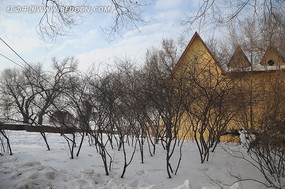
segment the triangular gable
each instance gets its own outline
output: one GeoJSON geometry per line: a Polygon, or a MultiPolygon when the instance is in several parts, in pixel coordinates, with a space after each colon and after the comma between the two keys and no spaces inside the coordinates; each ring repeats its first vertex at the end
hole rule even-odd
{"type": "Polygon", "coordinates": [[[228,67],[231,68],[246,68],[251,66],[251,65],[248,59],[243,51],[240,46],[238,46],[235,51],[231,58],[230,59],[229,64],[228,62],[228,67]]]}
{"type": "Polygon", "coordinates": [[[187,46],[183,52],[179,59],[175,65],[172,72],[172,75],[175,74],[176,70],[180,67],[183,61],[182,61],[185,57],[188,51],[193,44],[194,41],[197,40],[200,42],[206,51],[211,57],[215,63],[216,64],[217,64],[223,74],[224,72],[224,71],[221,65],[220,64],[215,58],[212,53],[204,42],[201,38],[199,34],[196,31],[195,33],[192,37],[187,46]]]}
{"type": "Polygon", "coordinates": [[[260,63],[260,65],[265,66],[276,66],[285,65],[285,60],[284,56],[282,56],[280,52],[271,44],[270,44],[262,57],[260,63]]]}

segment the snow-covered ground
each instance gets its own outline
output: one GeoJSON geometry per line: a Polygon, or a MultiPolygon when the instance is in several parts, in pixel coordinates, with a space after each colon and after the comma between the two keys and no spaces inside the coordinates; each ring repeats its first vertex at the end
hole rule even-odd
{"type": "MultiPolygon", "coordinates": [[[[120,178],[123,162],[123,153],[116,150],[108,150],[114,159],[112,170],[109,176],[106,176],[104,170],[101,159],[94,146],[89,146],[87,141],[84,142],[82,150],[79,157],[71,160],[68,153],[68,147],[66,141],[58,134],[48,134],[48,140],[52,151],[47,151],[40,134],[17,131],[8,131],[14,155],[10,156],[7,154],[0,156],[0,189],[19,188],[50,188],[55,189],[68,188],[99,188],[114,189],[118,188],[131,189],[139,188],[152,189],[165,189],[169,188],[186,189],[211,189],[220,188],[219,185],[225,188],[236,189],[261,189],[266,187],[253,181],[237,182],[233,175],[243,178],[263,181],[263,177],[253,166],[238,158],[234,158],[223,149],[242,150],[246,156],[245,150],[240,145],[234,144],[220,144],[215,153],[211,155],[209,162],[202,164],[200,163],[198,151],[196,145],[191,141],[184,142],[182,161],[177,175],[174,175],[172,179],[167,178],[165,162],[165,153],[159,144],[156,153],[152,158],[148,153],[147,145],[145,145],[145,163],[141,165],[139,151],[138,147],[133,161],[128,168],[124,178],[120,178]]],[[[173,167],[176,167],[176,163],[178,159],[178,151],[172,158],[173,167]]]]}

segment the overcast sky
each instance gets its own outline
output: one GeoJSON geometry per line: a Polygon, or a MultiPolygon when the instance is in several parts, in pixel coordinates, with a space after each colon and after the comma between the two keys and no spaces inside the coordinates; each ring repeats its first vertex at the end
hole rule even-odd
{"type": "MultiPolygon", "coordinates": [[[[37,32],[36,27],[42,15],[42,12],[34,13],[12,13],[7,11],[9,6],[22,5],[20,6],[40,5],[38,0],[20,1],[16,1],[1,0],[0,5],[0,37],[10,45],[29,63],[43,63],[44,67],[48,69],[51,62],[52,57],[59,59],[72,56],[79,60],[79,69],[84,71],[93,65],[101,69],[106,69],[114,65],[114,57],[121,58],[131,58],[139,63],[143,60],[146,49],[152,46],[158,46],[163,38],[171,38],[176,39],[180,36],[184,36],[187,42],[198,28],[194,28],[187,30],[188,26],[182,26],[181,20],[191,13],[196,11],[199,6],[199,0],[176,0],[160,0],[154,1],[152,5],[147,6],[142,14],[143,18],[149,22],[146,24],[139,24],[139,30],[130,30],[123,32],[121,36],[111,36],[112,40],[107,40],[111,38],[103,32],[102,28],[108,27],[112,22],[112,8],[110,13],[90,13],[79,20],[77,25],[73,27],[68,31],[67,35],[58,37],[55,42],[49,41],[44,41],[37,32]]],[[[24,64],[4,43],[0,42],[0,53],[19,63],[24,64]]],[[[1,65],[0,70],[9,67],[18,67],[17,65],[0,56],[1,65]]],[[[95,6],[99,3],[106,6],[110,5],[110,1],[104,0],[97,1],[91,0],[86,0],[86,5],[95,6]]],[[[207,37],[202,34],[202,38],[207,37]]]]}

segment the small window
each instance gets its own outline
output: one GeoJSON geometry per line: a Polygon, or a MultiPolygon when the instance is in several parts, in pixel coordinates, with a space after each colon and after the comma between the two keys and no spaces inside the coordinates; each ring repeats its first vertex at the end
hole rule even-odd
{"type": "Polygon", "coordinates": [[[269,60],[268,63],[269,66],[273,66],[275,62],[273,60],[269,60]]]}

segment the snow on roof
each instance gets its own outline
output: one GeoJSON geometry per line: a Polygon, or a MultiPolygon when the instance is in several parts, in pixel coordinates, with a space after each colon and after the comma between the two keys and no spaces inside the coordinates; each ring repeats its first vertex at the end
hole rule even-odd
{"type": "Polygon", "coordinates": [[[244,68],[233,68],[227,67],[225,71],[228,73],[232,73],[243,72],[243,73],[250,72],[264,72],[281,71],[285,71],[285,66],[283,65],[268,66],[264,66],[260,64],[253,64],[252,66],[244,68]]]}

